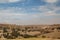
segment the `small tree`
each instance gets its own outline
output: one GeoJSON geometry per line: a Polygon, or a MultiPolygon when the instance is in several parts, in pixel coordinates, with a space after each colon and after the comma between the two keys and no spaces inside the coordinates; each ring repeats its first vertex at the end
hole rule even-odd
{"type": "Polygon", "coordinates": [[[12,34],[13,37],[16,38],[21,34],[19,33],[18,32],[16,29],[13,29],[11,34],[12,34]]]}
{"type": "Polygon", "coordinates": [[[25,33],[26,35],[28,31],[28,27],[25,27],[25,33]]]}

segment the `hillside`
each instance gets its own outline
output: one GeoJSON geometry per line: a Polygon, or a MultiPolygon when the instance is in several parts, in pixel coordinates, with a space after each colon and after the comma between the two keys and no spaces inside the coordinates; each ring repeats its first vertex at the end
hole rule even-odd
{"type": "Polygon", "coordinates": [[[60,24],[47,25],[22,25],[10,24],[0,24],[0,38],[15,39],[18,38],[18,39],[27,38],[51,38],[60,39],[60,24]]]}

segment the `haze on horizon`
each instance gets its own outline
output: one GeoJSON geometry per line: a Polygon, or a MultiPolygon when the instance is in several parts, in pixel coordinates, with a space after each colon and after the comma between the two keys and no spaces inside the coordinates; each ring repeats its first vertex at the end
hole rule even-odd
{"type": "Polygon", "coordinates": [[[4,23],[17,24],[25,25],[38,24],[60,24],[60,0],[0,0],[0,23],[4,23]]]}

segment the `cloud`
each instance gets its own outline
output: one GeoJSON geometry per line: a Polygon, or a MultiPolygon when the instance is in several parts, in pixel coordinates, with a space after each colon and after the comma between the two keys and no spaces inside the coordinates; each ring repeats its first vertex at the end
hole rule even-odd
{"type": "Polygon", "coordinates": [[[32,8],[32,10],[39,11],[40,15],[39,13],[38,16],[60,16],[60,13],[57,12],[60,10],[60,7],[54,6],[56,5],[50,5],[52,4],[48,5],[50,4],[46,5],[38,6],[34,8],[32,8]]]}
{"type": "Polygon", "coordinates": [[[26,0],[0,0],[0,3],[10,3],[15,2],[24,1],[26,0]]]}
{"type": "Polygon", "coordinates": [[[60,14],[57,14],[53,11],[49,11],[44,14],[46,16],[60,16],[60,14]]]}
{"type": "Polygon", "coordinates": [[[8,2],[17,2],[22,0],[8,0],[8,2]]]}
{"type": "Polygon", "coordinates": [[[5,8],[1,9],[0,10],[0,15],[12,16],[24,16],[28,14],[23,14],[25,13],[21,12],[23,8],[19,8],[13,7],[12,8],[8,8],[4,9],[5,8]]]}
{"type": "MultiPolygon", "coordinates": [[[[56,10],[58,10],[59,8],[56,8],[57,9],[53,8],[53,9],[56,9],[52,11],[49,8],[46,8],[46,6],[42,6],[40,7],[40,5],[37,10],[42,11],[42,13],[36,13],[36,14],[33,14],[31,13],[30,15],[29,13],[22,13],[22,12],[20,12],[22,10],[22,8],[15,8],[13,7],[13,8],[2,9],[2,10],[0,10],[0,23],[12,23],[12,24],[20,24],[20,25],[32,25],[32,24],[36,24],[37,25],[37,24],[53,24],[53,23],[59,23],[58,21],[60,21],[59,17],[49,17],[49,16],[54,16],[57,15],[55,12],[56,10]],[[19,10],[19,12],[14,12],[19,10]],[[39,8],[41,8],[41,10],[39,8]],[[44,10],[43,8],[45,8],[44,10]],[[45,17],[48,16],[48,17],[45,17]],[[17,9],[19,9],[17,10],[17,9]],[[47,10],[46,10],[47,9],[47,10]],[[49,10],[48,9],[49,9],[49,10]]],[[[33,9],[36,10],[36,9],[33,9]]]]}
{"type": "Polygon", "coordinates": [[[7,8],[7,9],[0,9],[0,19],[3,19],[1,20],[2,22],[5,20],[7,21],[9,21],[9,20],[14,20],[14,19],[17,20],[18,19],[20,20],[21,19],[25,18],[28,14],[25,14],[23,12],[21,12],[22,8],[7,8]],[[17,12],[18,11],[17,9],[19,9],[19,12],[17,12]],[[3,20],[3,21],[2,20],[3,20]]]}
{"type": "Polygon", "coordinates": [[[59,0],[44,0],[45,2],[50,3],[54,3],[58,1],[59,0]]]}
{"type": "Polygon", "coordinates": [[[22,8],[9,8],[5,9],[0,9],[0,23],[12,23],[17,24],[21,22],[22,25],[22,23],[27,16],[29,15],[27,14],[23,14],[25,13],[20,12],[22,10],[22,8]],[[19,9],[19,11],[19,12],[15,12],[16,11],[18,11],[17,9],[19,9]]]}
{"type": "MultiPolygon", "coordinates": [[[[16,12],[12,10],[16,10],[13,8],[6,8],[8,9],[4,9],[0,10],[0,23],[7,23],[20,24],[27,24],[29,20],[30,15],[31,17],[32,19],[32,13],[31,15],[19,12],[14,13],[16,12]]],[[[18,11],[18,10],[17,9],[17,11],[18,11]]]]}
{"type": "MultiPolygon", "coordinates": [[[[25,13],[20,11],[21,11],[23,8],[14,8],[14,7],[13,8],[7,8],[7,9],[0,9],[0,23],[13,23],[13,24],[34,24],[34,23],[37,23],[37,20],[35,20],[37,18],[39,17],[38,14],[29,14],[29,13],[25,13]],[[35,21],[32,20],[35,20],[35,21]],[[36,22],[35,21],[36,21],[36,22]]],[[[23,10],[24,11],[24,10],[23,10]]]]}
{"type": "MultiPolygon", "coordinates": [[[[60,10],[60,7],[57,7],[56,5],[53,4],[53,1],[52,4],[40,5],[39,6],[34,6],[32,7],[30,6],[30,7],[20,8],[20,7],[8,7],[4,9],[4,8],[2,8],[0,9],[0,21],[1,23],[14,23],[14,24],[24,24],[24,25],[26,24],[27,26],[28,24],[53,24],[53,23],[60,23],[59,21],[60,21],[60,18],[59,17],[60,17],[60,13],[57,12],[60,10]],[[59,17],[58,16],[59,16],[59,17]]],[[[50,1],[49,3],[51,3],[50,1]]]]}

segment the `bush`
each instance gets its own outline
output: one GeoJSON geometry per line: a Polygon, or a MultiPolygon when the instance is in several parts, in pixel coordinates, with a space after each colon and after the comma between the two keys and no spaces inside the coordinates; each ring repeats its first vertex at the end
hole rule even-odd
{"type": "Polygon", "coordinates": [[[42,38],[46,38],[47,37],[43,35],[42,38]]]}
{"type": "Polygon", "coordinates": [[[56,38],[59,39],[60,39],[60,37],[56,38]]]}
{"type": "Polygon", "coordinates": [[[7,38],[7,35],[5,34],[3,34],[4,38],[7,38]]]}
{"type": "Polygon", "coordinates": [[[25,34],[22,36],[25,38],[37,37],[37,35],[33,35],[25,34]]]}
{"type": "Polygon", "coordinates": [[[30,35],[26,34],[23,35],[24,38],[27,38],[32,37],[30,35]]]}

